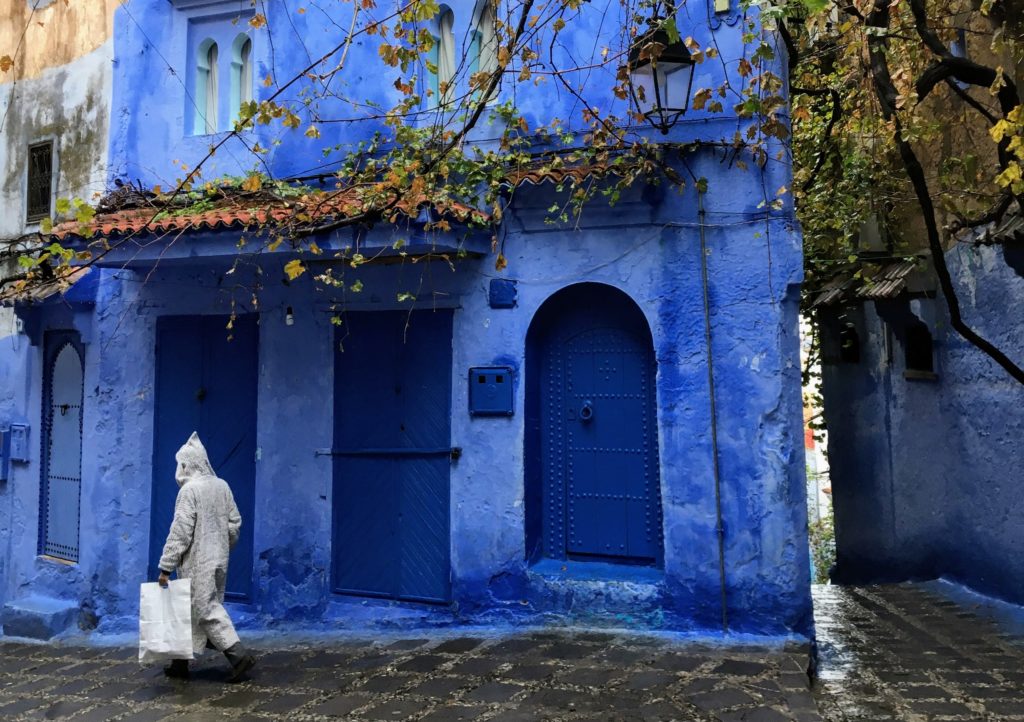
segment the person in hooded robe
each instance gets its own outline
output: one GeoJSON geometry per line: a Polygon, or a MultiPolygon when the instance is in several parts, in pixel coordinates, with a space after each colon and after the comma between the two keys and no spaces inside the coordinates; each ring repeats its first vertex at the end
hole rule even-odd
{"type": "MultiPolygon", "coordinates": [[[[204,447],[197,434],[193,433],[176,455],[177,467],[175,477],[179,486],[173,520],[159,563],[159,585],[166,587],[172,572],[177,570],[178,578],[191,580],[191,607],[193,650],[196,655],[202,654],[208,644],[224,654],[232,667],[231,680],[238,680],[254,665],[255,659],[243,646],[223,605],[227,575],[229,551],[238,541],[242,520],[228,484],[216,476],[204,447]]],[[[189,674],[188,660],[174,660],[164,671],[170,677],[187,678],[189,674]]]]}

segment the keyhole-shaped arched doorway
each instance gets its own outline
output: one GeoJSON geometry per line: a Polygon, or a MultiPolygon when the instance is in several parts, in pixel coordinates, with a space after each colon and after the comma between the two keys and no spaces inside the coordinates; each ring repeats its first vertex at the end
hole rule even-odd
{"type": "Polygon", "coordinates": [[[583,283],[558,291],[536,313],[527,336],[526,381],[526,481],[527,553],[531,562],[542,558],[661,566],[663,558],[662,521],[656,415],[656,366],[651,331],[639,306],[621,290],[603,284],[583,283]]]}
{"type": "Polygon", "coordinates": [[[41,554],[73,562],[79,559],[79,534],[82,445],[82,415],[84,384],[83,349],[78,333],[70,331],[49,331],[45,337],[43,424],[43,441],[40,549],[41,554]]]}

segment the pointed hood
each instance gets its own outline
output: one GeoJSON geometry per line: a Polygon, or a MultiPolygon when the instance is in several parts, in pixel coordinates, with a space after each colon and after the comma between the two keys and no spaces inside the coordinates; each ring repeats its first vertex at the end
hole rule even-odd
{"type": "Polygon", "coordinates": [[[207,452],[196,432],[193,432],[189,439],[176,453],[175,458],[178,463],[178,468],[175,479],[180,487],[189,481],[206,476],[216,476],[209,460],[207,452]]]}

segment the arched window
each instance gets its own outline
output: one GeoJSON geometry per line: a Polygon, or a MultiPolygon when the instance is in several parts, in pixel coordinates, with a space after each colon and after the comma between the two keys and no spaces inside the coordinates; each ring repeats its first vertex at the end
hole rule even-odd
{"type": "Polygon", "coordinates": [[[216,42],[208,39],[200,44],[197,54],[197,61],[196,84],[194,97],[195,109],[195,118],[193,126],[193,134],[211,134],[217,132],[218,126],[218,95],[219,91],[218,64],[219,51],[216,42]]]}
{"type": "Polygon", "coordinates": [[[82,440],[83,374],[83,350],[78,334],[70,331],[50,331],[45,338],[44,394],[42,414],[43,436],[40,553],[75,563],[79,557],[79,534],[82,440]]]}
{"type": "Polygon", "coordinates": [[[429,60],[433,67],[428,73],[428,86],[430,93],[428,104],[431,108],[446,105],[452,100],[454,92],[455,60],[455,45],[453,29],[454,23],[454,14],[449,8],[442,6],[432,33],[434,42],[430,54],[429,60]]]}
{"type": "Polygon", "coordinates": [[[469,55],[471,76],[477,73],[493,73],[498,67],[498,45],[497,22],[493,0],[483,0],[475,25],[472,31],[469,55]]]}
{"type": "Polygon", "coordinates": [[[252,40],[246,34],[240,34],[234,41],[232,51],[231,104],[231,123],[236,122],[239,118],[239,108],[253,100],[252,40]]]}

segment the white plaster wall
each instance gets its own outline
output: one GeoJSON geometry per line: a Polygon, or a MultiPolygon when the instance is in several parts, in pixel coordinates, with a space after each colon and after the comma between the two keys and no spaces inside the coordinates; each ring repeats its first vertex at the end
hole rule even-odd
{"type": "Polygon", "coordinates": [[[28,145],[39,141],[53,140],[55,144],[55,198],[81,198],[93,202],[105,188],[111,111],[113,43],[109,41],[96,50],[66,65],[45,70],[40,76],[0,85],[0,167],[3,171],[0,193],[0,239],[10,239],[38,230],[38,225],[25,224],[25,193],[28,145]]]}

